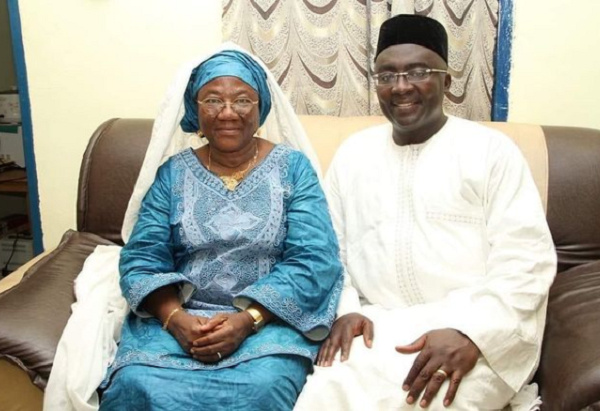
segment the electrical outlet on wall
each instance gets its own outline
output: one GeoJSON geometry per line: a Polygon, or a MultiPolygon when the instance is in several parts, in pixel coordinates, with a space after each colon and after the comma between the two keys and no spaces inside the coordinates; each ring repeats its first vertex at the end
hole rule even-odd
{"type": "Polygon", "coordinates": [[[5,92],[0,92],[0,121],[8,123],[17,123],[21,121],[20,104],[19,99],[19,95],[14,91],[9,91],[5,92]]]}

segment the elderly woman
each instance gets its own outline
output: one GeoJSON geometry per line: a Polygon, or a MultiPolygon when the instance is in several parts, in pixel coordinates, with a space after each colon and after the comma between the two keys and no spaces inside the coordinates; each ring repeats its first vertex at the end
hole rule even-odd
{"type": "Polygon", "coordinates": [[[327,336],[334,317],[342,282],[338,248],[325,201],[316,173],[305,155],[283,144],[276,144],[256,136],[257,130],[265,121],[271,108],[271,96],[265,71],[255,59],[242,51],[226,49],[211,56],[192,71],[184,95],[185,113],[181,122],[182,131],[202,134],[209,143],[196,149],[188,148],[170,158],[160,166],[141,204],[132,233],[120,256],[121,289],[131,309],[124,323],[118,352],[103,383],[102,410],[121,409],[292,409],[310,371],[321,341],[327,336]]]}

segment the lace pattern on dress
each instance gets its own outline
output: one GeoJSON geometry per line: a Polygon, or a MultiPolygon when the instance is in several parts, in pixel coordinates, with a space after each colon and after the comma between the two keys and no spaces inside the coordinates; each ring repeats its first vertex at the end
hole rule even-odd
{"type": "Polygon", "coordinates": [[[191,149],[183,152],[173,158],[172,167],[175,203],[172,224],[185,251],[179,267],[181,271],[196,287],[196,292],[188,303],[189,308],[201,309],[207,307],[230,307],[233,296],[270,272],[274,264],[281,258],[283,241],[285,237],[285,201],[291,190],[286,180],[290,148],[280,145],[272,150],[262,163],[253,169],[234,191],[229,191],[218,177],[204,168],[191,149]]]}
{"type": "MultiPolygon", "coordinates": [[[[334,321],[337,307],[337,299],[329,299],[327,309],[319,315],[303,311],[292,298],[284,298],[277,290],[270,286],[266,285],[259,287],[254,287],[245,293],[245,295],[261,303],[266,308],[273,313],[296,328],[306,333],[320,326],[325,326],[330,328],[334,321]]],[[[343,285],[343,277],[340,275],[334,286],[333,295],[340,295],[343,285]]]]}
{"type": "Polygon", "coordinates": [[[238,363],[274,354],[286,354],[302,356],[313,360],[315,356],[311,350],[293,345],[283,345],[275,343],[268,343],[251,350],[244,350],[241,354],[236,353],[216,363],[205,363],[185,357],[176,357],[165,351],[164,353],[156,352],[151,353],[140,350],[135,350],[129,351],[124,355],[116,359],[111,366],[111,371],[113,372],[126,365],[137,364],[151,364],[152,366],[181,369],[194,370],[205,370],[225,368],[230,367],[238,363]]]}
{"type": "Polygon", "coordinates": [[[181,282],[186,280],[181,274],[174,272],[176,273],[158,273],[150,275],[143,281],[137,281],[131,284],[131,286],[128,291],[127,300],[129,301],[131,309],[135,312],[139,311],[139,306],[144,298],[152,292],[167,285],[181,282]]]}
{"type": "MultiPolygon", "coordinates": [[[[294,188],[289,181],[288,171],[293,152],[289,147],[279,145],[246,177],[234,191],[227,190],[219,179],[203,167],[191,149],[172,157],[168,166],[173,190],[170,221],[174,254],[177,273],[152,275],[157,281],[187,281],[197,289],[184,306],[187,311],[195,315],[211,317],[221,312],[234,312],[232,302],[235,295],[272,271],[274,265],[282,259],[284,241],[287,233],[285,213],[294,188]]],[[[279,311],[285,312],[290,324],[305,324],[295,329],[280,320],[268,325],[259,333],[250,337],[230,356],[215,364],[204,364],[185,354],[175,339],[161,328],[160,322],[154,318],[143,318],[130,314],[123,329],[123,338],[116,358],[109,371],[105,384],[115,370],[129,364],[148,364],[153,366],[184,369],[208,369],[223,368],[266,355],[289,354],[315,359],[319,345],[305,338],[298,330],[327,322],[323,318],[304,315],[293,301],[278,301],[278,294],[274,288],[257,291],[274,307],[279,304],[279,311]]],[[[135,286],[139,296],[150,286],[145,281],[135,286]]],[[[336,307],[330,306],[323,317],[334,317],[336,307]]],[[[335,286],[341,288],[341,281],[335,286]]]]}

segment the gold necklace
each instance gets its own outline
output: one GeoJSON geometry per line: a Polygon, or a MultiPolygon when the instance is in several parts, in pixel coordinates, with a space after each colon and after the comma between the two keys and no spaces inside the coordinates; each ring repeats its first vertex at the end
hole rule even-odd
{"type": "MultiPolygon", "coordinates": [[[[243,170],[235,172],[229,176],[219,175],[218,176],[224,184],[227,189],[231,191],[235,190],[235,189],[243,179],[248,171],[255,165],[258,157],[258,141],[256,140],[255,148],[255,152],[253,158],[249,162],[246,168],[243,170]]],[[[209,149],[208,157],[208,161],[207,170],[211,172],[211,148],[209,144],[208,151],[209,149]]]]}

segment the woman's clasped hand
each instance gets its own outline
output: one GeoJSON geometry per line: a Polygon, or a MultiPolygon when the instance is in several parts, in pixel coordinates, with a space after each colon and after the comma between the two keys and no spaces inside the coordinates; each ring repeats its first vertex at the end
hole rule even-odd
{"type": "Polygon", "coordinates": [[[219,314],[209,320],[204,324],[200,328],[202,335],[193,342],[190,352],[195,359],[205,362],[214,362],[226,357],[235,351],[239,346],[253,331],[253,324],[252,317],[244,311],[235,313],[227,313],[219,314]]]}

